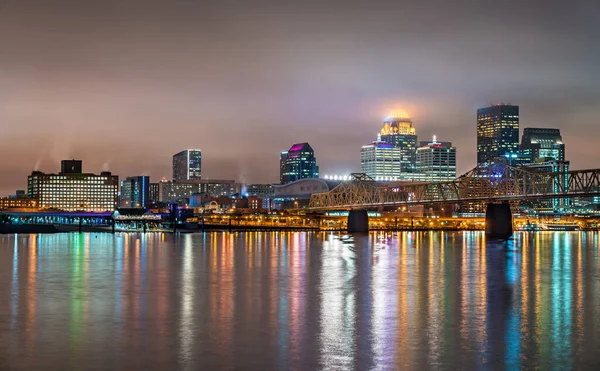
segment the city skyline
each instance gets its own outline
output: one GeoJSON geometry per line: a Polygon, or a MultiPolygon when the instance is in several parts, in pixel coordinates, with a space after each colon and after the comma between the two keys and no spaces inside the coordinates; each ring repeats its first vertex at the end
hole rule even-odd
{"type": "Polygon", "coordinates": [[[107,169],[120,176],[149,175],[153,180],[171,176],[170,156],[183,148],[203,148],[203,177],[251,183],[277,183],[278,154],[287,143],[310,142],[318,156],[321,173],[346,173],[360,169],[359,147],[374,137],[389,109],[402,108],[409,112],[422,139],[436,134],[458,148],[458,175],[475,166],[475,143],[476,109],[504,101],[520,105],[520,127],[560,128],[573,169],[597,167],[594,139],[600,134],[599,79],[595,70],[600,54],[596,47],[600,27],[594,19],[599,4],[585,0],[565,8],[551,4],[543,9],[514,1],[481,5],[477,2],[410,4],[345,2],[289,4],[270,2],[238,6],[233,14],[227,1],[206,8],[189,2],[166,5],[156,2],[105,2],[101,5],[66,1],[54,4],[5,3],[0,14],[0,46],[6,55],[0,62],[0,82],[4,87],[0,104],[0,120],[4,129],[0,139],[0,194],[11,194],[25,187],[26,176],[36,169],[52,173],[64,158],[81,158],[95,174],[107,169]],[[429,12],[432,7],[447,15],[438,20],[429,12]]]}

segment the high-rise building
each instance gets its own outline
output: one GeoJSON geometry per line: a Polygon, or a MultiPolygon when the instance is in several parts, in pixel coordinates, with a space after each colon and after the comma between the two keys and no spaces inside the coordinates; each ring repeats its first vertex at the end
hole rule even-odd
{"type": "Polygon", "coordinates": [[[49,208],[70,211],[90,211],[99,212],[115,210],[117,206],[118,192],[118,176],[113,175],[109,172],[103,172],[98,175],[81,172],[81,160],[78,167],[67,166],[70,161],[63,161],[61,169],[67,171],[56,174],[48,174],[38,171],[32,172],[28,179],[28,197],[37,201],[37,206],[41,208],[49,208]]]}
{"type": "Polygon", "coordinates": [[[201,179],[201,161],[202,159],[201,150],[187,149],[178,153],[173,156],[173,180],[197,180],[201,179]]]}
{"type": "Polygon", "coordinates": [[[152,203],[157,203],[161,201],[160,196],[160,183],[150,183],[149,190],[149,202],[152,203]]]}
{"type": "Polygon", "coordinates": [[[401,172],[404,174],[415,172],[416,166],[416,159],[417,137],[415,129],[412,122],[405,111],[397,110],[390,113],[384,121],[380,134],[380,140],[388,143],[392,145],[396,148],[400,149],[400,154],[401,172]]]}
{"type": "Polygon", "coordinates": [[[366,174],[377,181],[387,181],[400,179],[402,172],[402,165],[401,161],[402,155],[402,149],[395,147],[390,143],[378,140],[368,145],[361,146],[361,172],[366,174]]]}
{"type": "Polygon", "coordinates": [[[287,171],[287,157],[288,151],[286,150],[287,151],[282,151],[280,154],[280,183],[283,184],[288,183],[284,180],[286,180],[288,176],[287,171]]]}
{"type": "Polygon", "coordinates": [[[522,157],[526,158],[529,163],[552,160],[561,161],[565,161],[565,146],[562,140],[560,129],[542,128],[525,128],[522,137],[520,148],[520,153],[522,157]]]}
{"type": "Polygon", "coordinates": [[[120,207],[127,208],[147,208],[150,202],[150,182],[148,176],[135,176],[133,177],[128,177],[124,180],[121,181],[121,190],[120,207]]]}
{"type": "Polygon", "coordinates": [[[318,178],[319,174],[319,170],[316,162],[316,158],[312,147],[307,143],[296,143],[286,152],[281,152],[280,161],[280,180],[282,184],[285,184],[302,179],[313,178],[318,178]]]}
{"type": "Polygon", "coordinates": [[[437,142],[436,136],[434,136],[432,142],[421,142],[420,146],[417,150],[416,157],[416,169],[418,173],[422,174],[422,179],[426,181],[433,182],[454,180],[456,177],[456,148],[452,146],[452,142],[437,142]]]}
{"type": "Polygon", "coordinates": [[[477,111],[477,163],[480,164],[490,161],[498,157],[509,157],[518,153],[519,145],[519,106],[501,104],[479,109],[477,111]]]}

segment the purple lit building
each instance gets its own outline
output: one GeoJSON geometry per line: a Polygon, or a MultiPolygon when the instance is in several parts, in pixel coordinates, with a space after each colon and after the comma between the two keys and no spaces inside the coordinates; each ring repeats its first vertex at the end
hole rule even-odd
{"type": "Polygon", "coordinates": [[[314,152],[311,146],[307,143],[296,143],[289,150],[281,153],[280,162],[280,181],[282,185],[302,179],[314,178],[318,178],[319,174],[314,152]]]}

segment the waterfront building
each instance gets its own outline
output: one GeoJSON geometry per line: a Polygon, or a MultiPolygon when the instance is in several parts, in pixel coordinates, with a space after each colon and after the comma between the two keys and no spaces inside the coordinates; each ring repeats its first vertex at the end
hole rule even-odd
{"type": "Polygon", "coordinates": [[[103,172],[99,175],[82,172],[81,161],[71,160],[61,162],[61,172],[57,174],[48,174],[34,170],[28,178],[28,198],[36,200],[38,207],[58,209],[68,211],[92,211],[96,212],[111,211],[117,208],[118,192],[118,176],[113,175],[109,172],[103,172]]]}
{"type": "Polygon", "coordinates": [[[274,188],[272,184],[247,184],[245,190],[245,195],[249,197],[255,196],[262,199],[262,208],[266,209],[270,209],[272,206],[271,202],[273,198],[274,192],[274,188]]]}
{"type": "Polygon", "coordinates": [[[527,159],[527,162],[532,163],[541,160],[545,161],[546,160],[565,161],[565,146],[562,140],[560,129],[546,128],[525,128],[522,137],[520,148],[520,152],[521,156],[527,159]]]}
{"type": "Polygon", "coordinates": [[[135,176],[133,177],[128,177],[124,180],[121,181],[121,188],[120,207],[125,208],[148,208],[150,201],[150,182],[148,176],[135,176]]]}
{"type": "Polygon", "coordinates": [[[4,197],[0,199],[0,210],[5,209],[19,208],[23,208],[32,209],[37,207],[37,200],[23,197],[4,197]]]}
{"type": "Polygon", "coordinates": [[[173,166],[172,171],[173,173],[172,180],[201,180],[201,161],[202,159],[201,150],[191,149],[187,149],[178,153],[173,156],[173,166]]]}
{"type": "Polygon", "coordinates": [[[247,184],[245,187],[245,195],[250,196],[255,196],[259,197],[268,198],[272,197],[274,192],[273,184],[247,184]]]}
{"type": "Polygon", "coordinates": [[[409,116],[403,111],[397,110],[390,113],[384,121],[378,140],[389,143],[394,147],[400,149],[400,161],[401,167],[400,172],[404,174],[415,172],[416,168],[416,160],[417,138],[416,130],[409,116]]]}
{"type": "Polygon", "coordinates": [[[477,164],[481,164],[493,160],[498,157],[506,157],[511,158],[512,154],[517,154],[519,149],[519,107],[514,105],[501,104],[483,108],[477,110],[477,164]]]}
{"type": "Polygon", "coordinates": [[[432,142],[421,142],[420,146],[417,150],[416,159],[416,169],[417,173],[422,174],[422,180],[429,182],[434,182],[454,180],[456,177],[456,148],[452,146],[452,142],[437,142],[436,136],[434,136],[432,142]]]}
{"type": "Polygon", "coordinates": [[[213,197],[223,196],[230,197],[235,194],[238,189],[238,186],[234,180],[221,180],[206,179],[202,180],[185,180],[163,181],[159,182],[160,202],[182,202],[187,203],[193,193],[198,193],[213,197]]]}
{"type": "Polygon", "coordinates": [[[150,203],[156,203],[160,202],[160,183],[150,183],[149,188],[149,194],[148,198],[150,203]]]}
{"type": "Polygon", "coordinates": [[[393,146],[392,144],[378,140],[368,145],[361,146],[361,172],[366,174],[375,180],[380,181],[388,181],[401,179],[402,171],[402,166],[401,162],[402,154],[402,149],[393,146]]]}
{"type": "Polygon", "coordinates": [[[319,170],[316,161],[315,154],[311,146],[307,143],[296,143],[287,151],[281,152],[280,157],[280,180],[281,184],[284,184],[296,181],[301,179],[318,178],[319,176],[319,170]]]}

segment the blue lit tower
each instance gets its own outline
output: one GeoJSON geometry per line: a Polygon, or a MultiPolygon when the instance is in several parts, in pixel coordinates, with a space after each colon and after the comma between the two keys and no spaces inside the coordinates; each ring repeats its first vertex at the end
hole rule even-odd
{"type": "Polygon", "coordinates": [[[149,206],[150,186],[150,181],[148,176],[133,176],[121,181],[121,190],[120,207],[129,208],[145,208],[149,206]]]}

